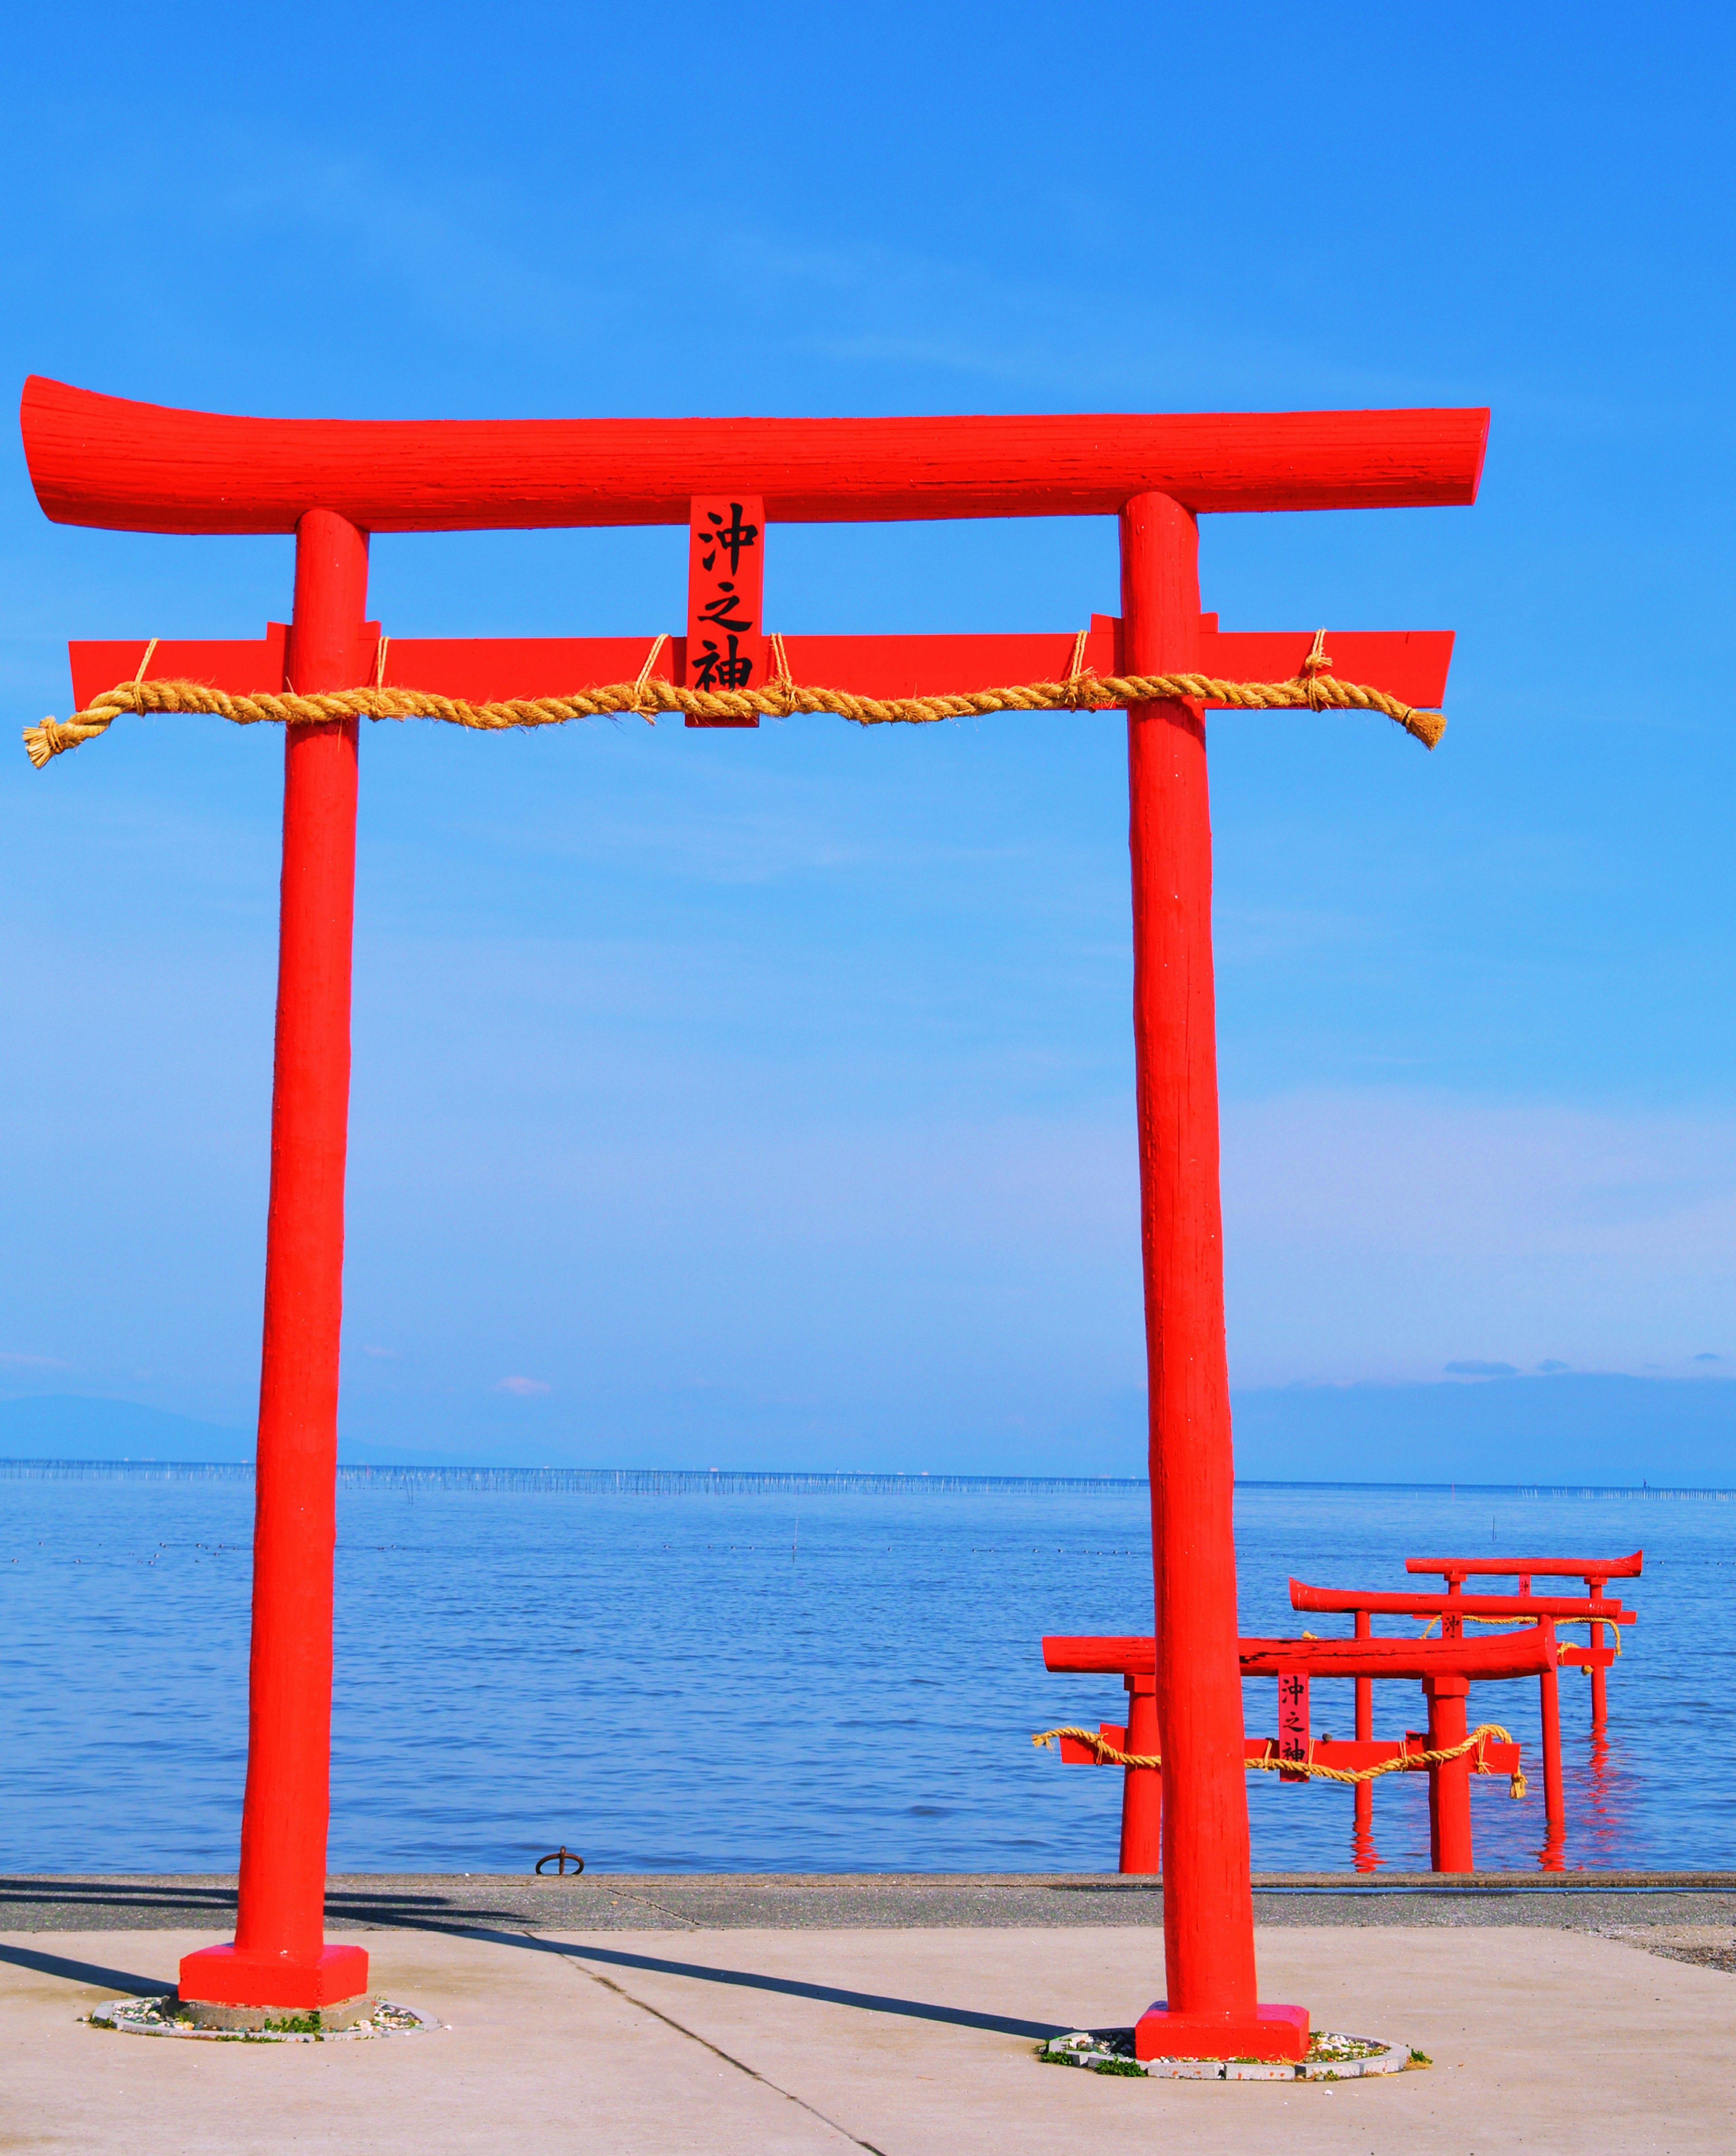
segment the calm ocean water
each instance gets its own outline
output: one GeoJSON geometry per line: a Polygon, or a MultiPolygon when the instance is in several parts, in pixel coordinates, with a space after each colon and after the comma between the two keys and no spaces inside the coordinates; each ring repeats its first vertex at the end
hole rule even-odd
{"type": "MultiPolygon", "coordinates": [[[[1112,1870],[1121,1776],[1033,1752],[1030,1732],[1059,1722],[1122,1718],[1117,1681],[1045,1676],[1037,1642],[1044,1631],[1143,1631],[1149,1626],[1148,1529],[1143,1488],[885,1493],[734,1486],[731,1494],[572,1492],[502,1476],[483,1489],[412,1476],[346,1481],[340,1493],[332,1869],[521,1870],[563,1840],[601,1870],[1112,1870]]],[[[0,1862],[11,1870],[233,1870],[244,1773],[251,1487],[244,1480],[134,1474],[67,1478],[0,1472],[0,1862]]],[[[1256,1486],[1238,1494],[1243,1631],[1348,1633],[1349,1620],[1292,1614],[1286,1582],[1402,1587],[1406,1554],[1646,1553],[1628,1599],[1642,1614],[1611,1676],[1608,1743],[1593,1750],[1585,1681],[1563,1675],[1569,1867],[1724,1867],[1733,1862],[1728,1763],[1736,1732],[1736,1503],[1713,1499],[1256,1486]]],[[[1256,1869],[1347,1868],[1352,1860],[1349,1793],[1249,1778],[1256,1869]]],[[[1519,1804],[1497,1777],[1473,1784],[1478,1863],[1529,1866],[1543,1837],[1540,1774],[1519,1804]]],[[[1406,1775],[1378,1786],[1375,1845],[1394,1868],[1427,1866],[1425,1781],[1406,1775]]],[[[1537,1692],[1530,1682],[1482,1688],[1472,1709],[1512,1727],[1536,1764],[1537,1692]]],[[[1376,1734],[1421,1725],[1418,1687],[1376,1687],[1376,1734]]],[[[1351,1732],[1350,1686],[1316,1686],[1315,1728],[1351,1732]]],[[[1274,1686],[1247,1686],[1249,1730],[1274,1726],[1274,1686]]]]}

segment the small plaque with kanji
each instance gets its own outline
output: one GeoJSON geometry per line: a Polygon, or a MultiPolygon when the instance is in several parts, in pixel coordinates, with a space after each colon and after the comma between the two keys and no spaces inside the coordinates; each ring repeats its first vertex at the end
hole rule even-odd
{"type": "MultiPolygon", "coordinates": [[[[762,616],[764,517],[761,497],[695,498],[691,505],[689,599],[686,632],[686,685],[692,689],[721,690],[760,686],[764,681],[766,642],[762,616]]],[[[734,720],[689,720],[687,723],[756,725],[757,717],[734,720]]]]}
{"type": "MultiPolygon", "coordinates": [[[[1292,1669],[1281,1671],[1278,1679],[1278,1755],[1281,1760],[1307,1763],[1309,1758],[1311,1732],[1308,1673],[1305,1671],[1292,1669]]],[[[1281,1770],[1281,1780],[1306,1780],[1303,1775],[1281,1770]]]]}

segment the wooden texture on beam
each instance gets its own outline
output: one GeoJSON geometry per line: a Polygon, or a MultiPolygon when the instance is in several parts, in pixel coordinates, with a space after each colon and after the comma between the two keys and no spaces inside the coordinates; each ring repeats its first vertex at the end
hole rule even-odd
{"type": "Polygon", "coordinates": [[[1196,512],[1453,506],[1475,500],[1489,419],[1484,408],[1212,414],[985,415],[845,418],[619,418],[419,421],[283,419],[213,414],[116,398],[33,376],[23,388],[20,425],[39,502],[53,521],[113,529],[208,534],[289,532],[308,507],[334,509],[363,530],[387,531],[686,524],[694,496],[762,495],[769,521],[819,522],[1115,514],[1135,495],[1161,490],[1196,512]]]}

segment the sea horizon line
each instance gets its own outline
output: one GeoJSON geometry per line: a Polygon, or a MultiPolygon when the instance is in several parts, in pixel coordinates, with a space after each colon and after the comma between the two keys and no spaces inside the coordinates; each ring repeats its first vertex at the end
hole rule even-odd
{"type": "MultiPolygon", "coordinates": [[[[839,1471],[511,1466],[482,1464],[386,1464],[339,1462],[336,1473],[339,1486],[388,1488],[403,1486],[548,1494],[747,1496],[770,1494],[856,1495],[1122,1495],[1149,1490],[1147,1476],[982,1475],[947,1471],[839,1471]]],[[[1238,1490],[1378,1491],[1530,1498],[1732,1500],[1736,1487],[1529,1481],[1513,1483],[1238,1477],[1238,1490]]],[[[116,1460],[0,1458],[0,1480],[142,1480],[244,1481],[254,1476],[252,1461],[180,1461],[123,1457],[116,1460]]]]}

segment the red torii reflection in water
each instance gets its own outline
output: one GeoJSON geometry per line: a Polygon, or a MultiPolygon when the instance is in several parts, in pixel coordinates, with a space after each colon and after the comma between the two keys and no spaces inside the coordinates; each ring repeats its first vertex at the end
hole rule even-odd
{"type": "MultiPolygon", "coordinates": [[[[136,405],[33,378],[23,398],[24,443],[39,502],[54,520],[128,531],[296,534],[295,607],[285,651],[239,646],[196,670],[222,686],[316,693],[370,682],[379,645],[365,613],[370,532],[688,522],[696,501],[760,500],[766,523],[1115,514],[1121,522],[1121,666],[1135,675],[1196,670],[1216,623],[1199,613],[1197,518],[1201,512],[1463,506],[1476,499],[1488,424],[1485,410],[1218,415],[398,423],[256,420],[136,405]]],[[[1203,706],[1163,701],[1128,711],[1137,1085],[1148,1344],[1158,1701],[1170,1768],[1164,1829],[1166,2001],[1157,2050],[1205,2056],[1298,2056],[1307,2039],[1307,2012],[1257,2003],[1236,1641],[1231,1449],[1224,1326],[1208,793],[1203,706]]],[[[358,725],[350,720],[291,726],[286,743],[282,910],[257,1491],[249,1758],[236,1941],[182,1963],[183,1997],[306,2009],[365,1989],[366,1954],[321,1943],[329,1778],[331,1577],[358,725]]],[[[1032,639],[969,639],[971,672],[929,647],[966,639],[829,639],[828,685],[908,694],[1030,678],[1030,666],[996,655],[1032,639]]],[[[1420,705],[1441,701],[1451,637],[1358,637],[1354,676],[1420,705]]],[[[547,692],[547,644],[470,645],[491,696],[547,692]]],[[[1275,643],[1297,670],[1308,639],[1218,637],[1212,662],[1244,677],[1271,678],[1275,643]]],[[[565,688],[622,673],[583,643],[564,642],[565,688]]],[[[413,685],[452,691],[459,684],[439,670],[413,685]]]]}

